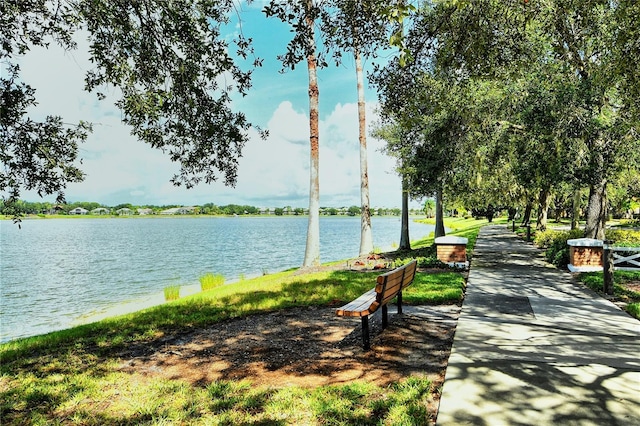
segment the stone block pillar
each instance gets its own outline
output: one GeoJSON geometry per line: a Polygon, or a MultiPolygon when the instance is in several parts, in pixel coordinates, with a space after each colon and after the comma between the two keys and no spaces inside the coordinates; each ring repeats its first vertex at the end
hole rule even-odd
{"type": "Polygon", "coordinates": [[[603,241],[601,240],[586,238],[568,240],[570,260],[568,267],[571,272],[582,272],[599,271],[603,269],[603,241]]]}
{"type": "Polygon", "coordinates": [[[468,267],[468,264],[466,252],[466,246],[468,242],[468,238],[453,236],[436,237],[435,241],[437,252],[437,257],[439,260],[452,266],[461,267],[468,267]]]}

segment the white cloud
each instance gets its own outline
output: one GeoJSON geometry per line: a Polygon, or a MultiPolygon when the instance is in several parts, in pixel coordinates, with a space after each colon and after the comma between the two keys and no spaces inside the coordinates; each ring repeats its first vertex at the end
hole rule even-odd
{"type": "MultiPolygon", "coordinates": [[[[165,154],[135,139],[121,122],[121,112],[113,105],[118,91],[112,90],[108,99],[98,102],[94,94],[83,92],[85,71],[91,67],[86,51],[87,42],[80,41],[79,49],[70,54],[54,47],[32,51],[20,61],[23,79],[37,89],[38,107],[30,113],[36,120],[50,114],[61,115],[66,123],[74,123],[82,119],[95,123],[93,132],[86,143],[80,147],[81,167],[86,173],[85,182],[69,185],[66,192],[68,201],[95,201],[110,205],[128,202],[136,204],[201,204],[212,202],[221,205],[232,203],[269,207],[286,206],[304,207],[308,204],[309,176],[309,134],[308,111],[295,109],[293,105],[306,105],[306,90],[293,99],[292,94],[260,87],[258,98],[270,99],[269,103],[257,100],[241,104],[250,119],[254,110],[270,116],[267,126],[271,136],[264,141],[253,130],[239,163],[237,187],[229,189],[219,182],[209,185],[202,184],[190,190],[172,185],[169,180],[180,169],[165,154]],[[265,109],[267,105],[275,105],[272,111],[265,109]]],[[[320,104],[325,110],[320,125],[320,178],[321,206],[341,206],[360,205],[360,182],[357,108],[355,103],[340,103],[333,105],[320,104]]],[[[368,136],[368,157],[371,207],[391,207],[401,205],[400,181],[393,169],[395,161],[379,152],[384,143],[368,136]]],[[[374,122],[373,104],[367,104],[368,123],[374,122]]],[[[22,198],[36,200],[35,194],[25,193],[22,198]]]]}
{"type": "Polygon", "coordinates": [[[308,144],[309,138],[309,122],[308,115],[303,112],[294,111],[291,101],[282,101],[274,112],[267,125],[271,136],[278,138],[282,138],[287,141],[297,144],[308,144]]]}

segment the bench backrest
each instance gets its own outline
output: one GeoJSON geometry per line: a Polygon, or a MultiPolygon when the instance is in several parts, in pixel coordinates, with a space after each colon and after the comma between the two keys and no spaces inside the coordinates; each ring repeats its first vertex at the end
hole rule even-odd
{"type": "Polygon", "coordinates": [[[397,296],[398,293],[411,284],[415,276],[418,261],[414,260],[413,261],[403,266],[378,276],[377,279],[376,291],[377,295],[376,299],[379,304],[383,305],[387,303],[397,296]]]}

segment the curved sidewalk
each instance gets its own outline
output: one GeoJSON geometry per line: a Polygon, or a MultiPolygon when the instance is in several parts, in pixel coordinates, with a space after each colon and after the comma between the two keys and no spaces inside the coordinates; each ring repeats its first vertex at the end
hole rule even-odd
{"type": "Polygon", "coordinates": [[[482,227],[473,255],[466,294],[459,320],[447,369],[436,425],[640,425],[640,322],[576,282],[571,275],[546,263],[540,250],[520,240],[505,225],[482,227]]]}

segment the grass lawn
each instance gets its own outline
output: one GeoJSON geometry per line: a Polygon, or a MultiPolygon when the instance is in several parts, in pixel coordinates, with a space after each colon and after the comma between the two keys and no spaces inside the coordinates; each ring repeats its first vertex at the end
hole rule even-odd
{"type": "Polygon", "coordinates": [[[632,271],[614,271],[614,292],[613,296],[605,296],[603,292],[604,283],[603,272],[597,272],[583,273],[579,275],[579,280],[592,290],[597,292],[604,297],[610,298],[615,302],[622,304],[627,312],[634,317],[640,320],[640,272],[632,271]]]}
{"type": "MultiPolygon", "coordinates": [[[[226,319],[300,306],[333,306],[353,299],[371,288],[377,274],[338,270],[301,274],[291,270],[222,286],[149,309],[41,336],[17,340],[0,345],[0,424],[100,424],[274,424],[386,424],[421,425],[429,417],[428,408],[433,386],[425,376],[413,375],[384,388],[358,381],[342,385],[307,388],[288,386],[275,388],[255,385],[247,381],[218,381],[198,385],[122,371],[120,353],[130,345],[156,341],[168,333],[210,326],[226,319]]],[[[406,290],[404,301],[411,304],[447,304],[459,302],[463,296],[465,280],[459,272],[444,270],[433,274],[418,273],[414,284],[406,290]]],[[[459,225],[454,234],[468,237],[474,242],[480,227],[487,221],[452,222],[445,225],[454,228],[459,225]]],[[[433,238],[413,243],[415,253],[427,249],[433,238]]]]}

